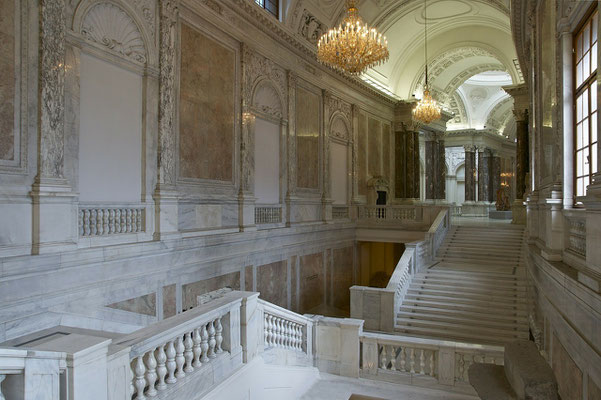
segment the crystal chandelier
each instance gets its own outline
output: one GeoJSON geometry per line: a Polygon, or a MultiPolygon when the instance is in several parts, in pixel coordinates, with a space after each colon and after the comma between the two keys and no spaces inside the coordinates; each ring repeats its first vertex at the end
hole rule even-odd
{"type": "Polygon", "coordinates": [[[441,108],[431,96],[428,84],[427,35],[427,9],[426,0],[424,0],[424,13],[425,47],[425,85],[422,99],[418,103],[412,111],[413,119],[419,123],[428,124],[441,118],[441,108]]]}
{"type": "Polygon", "coordinates": [[[335,69],[355,76],[359,75],[367,69],[379,65],[388,60],[389,54],[386,37],[379,33],[373,28],[369,28],[360,17],[356,8],[357,0],[347,0],[347,15],[338,27],[330,30],[319,39],[317,57],[320,62],[335,69]]]}

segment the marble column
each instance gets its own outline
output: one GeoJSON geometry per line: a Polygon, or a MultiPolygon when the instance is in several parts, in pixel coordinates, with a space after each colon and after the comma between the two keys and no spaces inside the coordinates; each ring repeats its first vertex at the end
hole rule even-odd
{"type": "Polygon", "coordinates": [[[415,128],[412,118],[412,112],[413,102],[400,101],[395,108],[395,121],[394,125],[395,135],[395,198],[400,199],[406,202],[414,202],[419,200],[420,196],[420,174],[419,153],[420,155],[419,133],[415,128]]]}
{"type": "Polygon", "coordinates": [[[425,132],[425,157],[426,189],[426,200],[433,200],[437,198],[437,192],[436,188],[438,173],[437,175],[438,153],[438,145],[436,141],[436,134],[431,132],[425,132]]]}
{"type": "Polygon", "coordinates": [[[491,180],[492,190],[491,188],[492,197],[491,201],[496,201],[498,191],[501,187],[501,159],[496,151],[492,151],[492,163],[491,161],[492,172],[491,180]]]}
{"type": "Polygon", "coordinates": [[[437,174],[436,198],[439,200],[446,200],[446,161],[445,163],[446,155],[446,151],[445,146],[444,135],[438,135],[437,139],[438,151],[437,174]]]}
{"type": "Polygon", "coordinates": [[[465,153],[465,202],[476,202],[476,159],[475,146],[471,145],[464,145],[465,153]]]}
{"type": "Polygon", "coordinates": [[[491,178],[491,169],[492,159],[490,149],[486,148],[480,148],[478,154],[478,201],[483,202],[491,202],[492,200],[491,189],[492,191],[491,178]]]}
{"type": "Polygon", "coordinates": [[[40,91],[38,172],[31,192],[33,207],[33,229],[32,252],[36,254],[68,250],[75,247],[77,240],[77,213],[76,196],[65,176],[65,149],[65,79],[66,57],[65,37],[66,33],[66,5],[64,0],[42,0],[40,6],[40,50],[39,55],[40,91]]]}
{"type": "Polygon", "coordinates": [[[524,84],[502,88],[514,98],[514,108],[513,110],[516,123],[516,137],[517,143],[516,147],[515,170],[515,199],[512,205],[512,213],[513,223],[518,224],[526,224],[526,209],[524,203],[527,184],[526,177],[530,169],[529,150],[529,113],[530,97],[528,87],[524,84]]]}
{"type": "Polygon", "coordinates": [[[160,2],[159,43],[159,116],[158,149],[158,176],[156,189],[154,194],[155,208],[155,239],[159,240],[177,234],[179,228],[178,221],[178,195],[176,189],[176,159],[177,155],[175,125],[176,116],[175,111],[176,98],[175,79],[177,54],[176,49],[176,26],[178,15],[177,3],[169,0],[161,0],[160,2]]]}

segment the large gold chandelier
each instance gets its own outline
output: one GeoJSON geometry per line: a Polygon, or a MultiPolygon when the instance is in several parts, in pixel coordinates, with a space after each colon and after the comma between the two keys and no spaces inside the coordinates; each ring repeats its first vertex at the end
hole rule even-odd
{"type": "Polygon", "coordinates": [[[317,56],[319,61],[333,68],[357,76],[369,68],[379,65],[387,60],[389,56],[386,37],[379,33],[373,28],[369,28],[360,17],[356,5],[359,0],[347,0],[347,16],[337,28],[331,29],[319,39],[317,56]]]}
{"type": "Polygon", "coordinates": [[[427,9],[426,0],[424,0],[424,10],[425,52],[425,85],[422,99],[417,104],[412,111],[413,119],[419,123],[426,124],[426,125],[441,118],[441,108],[431,96],[428,84],[428,76],[427,31],[427,9]]]}

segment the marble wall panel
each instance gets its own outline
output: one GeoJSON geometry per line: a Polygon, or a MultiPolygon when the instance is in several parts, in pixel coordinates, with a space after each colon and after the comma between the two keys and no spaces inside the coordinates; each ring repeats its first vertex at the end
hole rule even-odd
{"type": "Polygon", "coordinates": [[[291,300],[291,305],[290,309],[293,311],[298,312],[299,310],[298,297],[298,293],[297,288],[299,281],[297,278],[298,274],[297,265],[297,256],[290,257],[291,271],[290,270],[291,276],[291,285],[290,289],[291,295],[290,294],[291,300]]]}
{"type": "Polygon", "coordinates": [[[233,181],[235,99],[236,59],[234,52],[189,26],[182,24],[181,33],[181,51],[179,131],[180,176],[187,178],[204,179],[223,181],[233,181]]]}
{"type": "Polygon", "coordinates": [[[390,162],[391,150],[390,145],[391,141],[390,132],[390,125],[386,124],[382,124],[382,176],[383,176],[390,180],[391,175],[390,172],[390,162]]]}
{"type": "Polygon", "coordinates": [[[588,382],[588,400],[596,400],[601,399],[601,388],[592,380],[590,376],[589,375],[588,382]]]}
{"type": "Polygon", "coordinates": [[[282,307],[287,307],[287,264],[285,260],[265,265],[258,266],[256,274],[257,278],[257,291],[261,293],[260,298],[282,307]]]}
{"type": "Polygon", "coordinates": [[[297,89],[296,108],[296,119],[297,123],[296,130],[297,152],[297,186],[301,188],[319,189],[319,145],[320,123],[320,99],[318,95],[299,86],[297,89]]]}
{"type": "Polygon", "coordinates": [[[230,287],[234,290],[240,290],[240,272],[238,271],[227,274],[187,284],[182,286],[183,305],[183,309],[188,309],[197,305],[197,296],[226,287],[230,287]]]}
{"type": "Polygon", "coordinates": [[[380,121],[373,118],[368,118],[368,172],[372,177],[382,175],[381,167],[382,159],[382,124],[380,121]]]}
{"type": "Polygon", "coordinates": [[[156,293],[151,293],[146,295],[131,299],[111,304],[107,306],[107,307],[152,316],[156,316],[156,293]]]}
{"type": "Polygon", "coordinates": [[[245,282],[245,286],[244,290],[247,291],[255,291],[254,282],[253,270],[253,266],[246,266],[244,272],[245,282]]]}
{"type": "Polygon", "coordinates": [[[350,313],[350,288],[353,284],[353,247],[346,247],[333,250],[333,263],[332,267],[333,271],[332,276],[333,281],[331,286],[332,292],[332,306],[339,310],[350,313]]]}
{"type": "Polygon", "coordinates": [[[558,383],[560,396],[564,400],[578,400],[582,399],[583,374],[561,343],[557,337],[553,334],[553,343],[552,347],[553,351],[552,358],[552,367],[558,383]]]}
{"type": "Polygon", "coordinates": [[[313,309],[322,305],[324,298],[324,284],[323,257],[322,253],[314,253],[316,254],[305,255],[300,257],[300,314],[306,313],[313,309]]]}
{"type": "Polygon", "coordinates": [[[16,83],[15,64],[15,0],[0,0],[0,72],[0,113],[0,159],[5,160],[14,160],[14,115],[16,83]]]}
{"type": "Polygon", "coordinates": [[[163,318],[168,318],[177,314],[176,284],[171,284],[163,287],[162,292],[163,290],[163,318]]]}
{"type": "Polygon", "coordinates": [[[361,195],[367,195],[367,118],[365,114],[359,112],[358,119],[358,155],[357,159],[358,181],[358,193],[361,195]]]}

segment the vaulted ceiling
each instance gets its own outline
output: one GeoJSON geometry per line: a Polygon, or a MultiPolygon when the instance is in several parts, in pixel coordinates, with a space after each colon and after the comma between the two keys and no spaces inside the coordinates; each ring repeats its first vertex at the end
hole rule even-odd
{"type": "MultiPolygon", "coordinates": [[[[509,0],[427,0],[428,30],[428,52],[430,84],[437,98],[451,110],[458,111],[458,90],[468,79],[483,72],[494,71],[507,73],[514,85],[522,81],[511,31],[510,20],[509,0]]],[[[421,96],[424,80],[424,33],[425,11],[424,0],[360,0],[358,8],[363,19],[388,37],[390,58],[388,62],[370,71],[365,75],[402,99],[421,96]]],[[[299,35],[314,43],[322,32],[336,25],[345,13],[345,0],[289,0],[285,23],[299,35]]],[[[499,97],[499,102],[507,99],[499,97]]]]}

